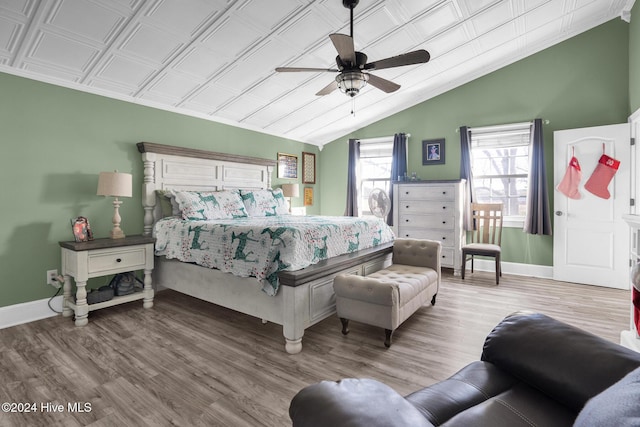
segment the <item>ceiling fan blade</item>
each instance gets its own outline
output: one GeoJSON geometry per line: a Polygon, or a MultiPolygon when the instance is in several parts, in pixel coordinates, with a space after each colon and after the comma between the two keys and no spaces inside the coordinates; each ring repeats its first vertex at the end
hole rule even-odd
{"type": "Polygon", "coordinates": [[[278,67],[274,70],[277,72],[337,72],[340,71],[336,69],[316,68],[310,68],[290,67],[278,67]]]}
{"type": "Polygon", "coordinates": [[[377,88],[387,93],[393,92],[399,89],[401,86],[393,82],[371,74],[367,74],[368,78],[368,83],[377,88]]]}
{"type": "Polygon", "coordinates": [[[364,69],[369,70],[377,70],[414,64],[425,63],[429,61],[430,55],[427,51],[422,49],[395,56],[366,64],[364,69]]]}
{"type": "Polygon", "coordinates": [[[352,65],[356,64],[356,56],[353,38],[349,36],[342,34],[334,33],[329,36],[335,47],[337,51],[341,61],[346,64],[350,64],[352,65]]]}
{"type": "Polygon", "coordinates": [[[321,96],[326,95],[332,92],[338,88],[337,83],[335,80],[315,94],[318,96],[321,96]]]}

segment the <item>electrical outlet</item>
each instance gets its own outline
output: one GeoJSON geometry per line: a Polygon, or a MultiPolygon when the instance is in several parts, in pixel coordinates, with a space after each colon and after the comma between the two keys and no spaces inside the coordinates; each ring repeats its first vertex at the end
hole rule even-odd
{"type": "Polygon", "coordinates": [[[55,288],[59,288],[61,287],[61,283],[59,283],[57,278],[58,276],[58,271],[59,270],[56,269],[52,270],[48,270],[47,273],[47,283],[55,288]]]}

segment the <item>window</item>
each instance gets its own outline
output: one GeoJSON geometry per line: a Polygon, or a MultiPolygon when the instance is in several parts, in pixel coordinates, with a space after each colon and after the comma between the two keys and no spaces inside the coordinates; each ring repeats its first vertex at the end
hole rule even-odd
{"type": "Polygon", "coordinates": [[[389,139],[385,138],[383,141],[377,140],[373,141],[361,140],[360,147],[359,176],[359,194],[360,198],[359,203],[361,216],[373,216],[369,209],[368,198],[371,192],[375,188],[383,189],[388,195],[390,190],[390,181],[392,160],[393,138],[389,139]]]}
{"type": "Polygon", "coordinates": [[[527,203],[528,179],[530,165],[529,154],[531,127],[530,123],[480,128],[473,128],[471,132],[471,162],[473,177],[473,185],[477,201],[481,203],[503,203],[504,207],[505,225],[519,226],[523,225],[527,203]]]}

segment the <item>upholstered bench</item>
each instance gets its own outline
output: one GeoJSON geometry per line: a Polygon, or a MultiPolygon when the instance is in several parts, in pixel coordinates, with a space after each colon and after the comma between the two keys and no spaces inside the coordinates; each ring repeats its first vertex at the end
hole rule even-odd
{"type": "Polygon", "coordinates": [[[353,320],[385,329],[385,346],[389,348],[394,330],[428,301],[434,306],[441,279],[441,243],[436,241],[417,239],[395,239],[391,266],[366,276],[350,275],[342,274],[335,277],[333,286],[336,297],[337,313],[342,323],[342,333],[346,335],[349,331],[348,327],[349,321],[353,320]]]}

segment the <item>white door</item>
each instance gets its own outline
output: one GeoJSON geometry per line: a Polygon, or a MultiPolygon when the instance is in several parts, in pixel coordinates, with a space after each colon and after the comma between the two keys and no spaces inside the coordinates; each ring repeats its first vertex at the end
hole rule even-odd
{"type": "Polygon", "coordinates": [[[630,212],[630,157],[629,124],[614,125],[558,131],[554,132],[554,207],[555,211],[553,244],[554,252],[553,278],[557,280],[616,288],[628,289],[628,254],[629,230],[627,225],[622,219],[622,215],[630,212]],[[592,174],[603,152],[603,146],[605,154],[621,162],[617,172],[607,187],[612,197],[605,199],[597,196],[586,190],[584,185],[592,174]],[[582,172],[582,178],[579,185],[580,199],[570,199],[555,188],[562,179],[573,154],[578,159],[582,172]]]}

